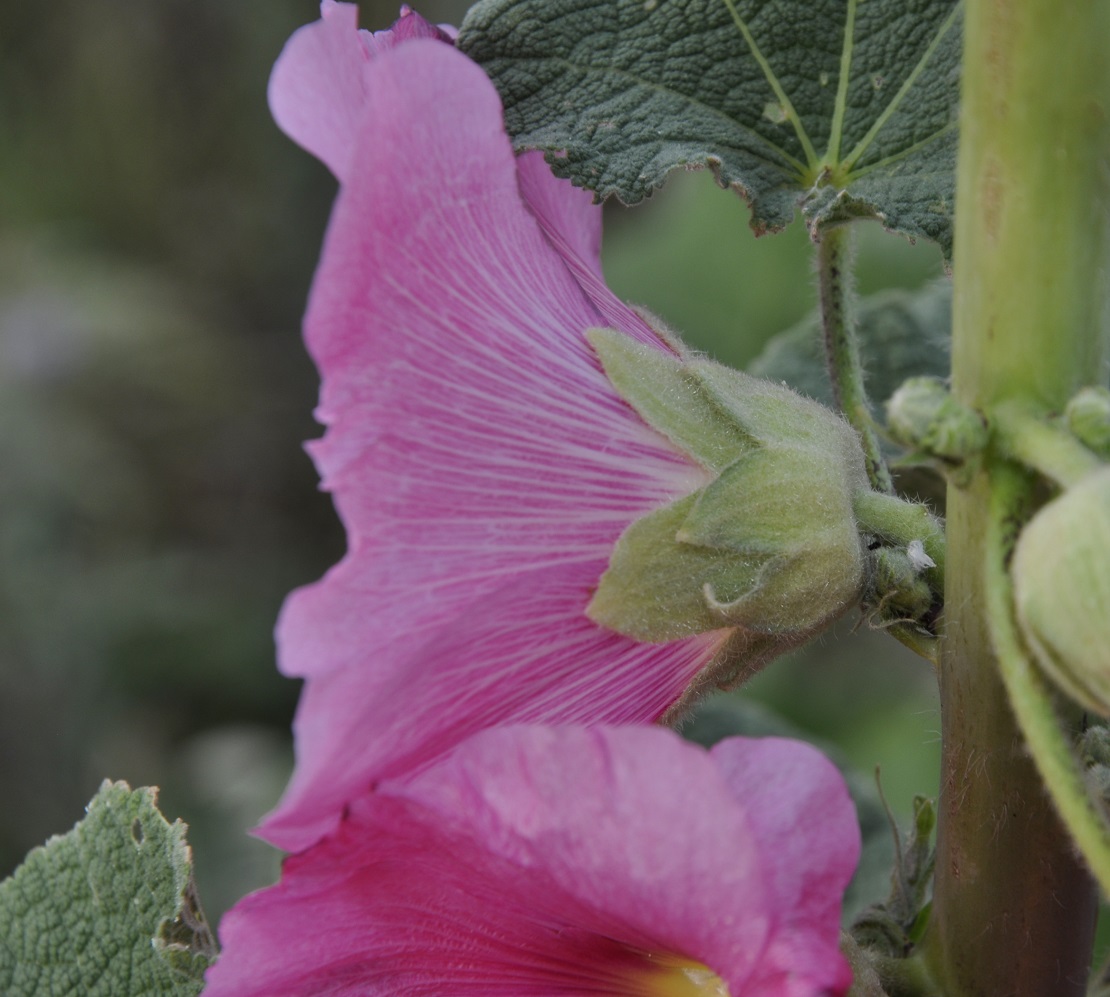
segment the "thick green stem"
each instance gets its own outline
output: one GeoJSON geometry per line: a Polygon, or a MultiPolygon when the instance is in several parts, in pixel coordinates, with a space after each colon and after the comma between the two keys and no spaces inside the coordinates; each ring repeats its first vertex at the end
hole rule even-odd
{"type": "Polygon", "coordinates": [[[846,225],[823,230],[817,249],[817,263],[820,309],[826,357],[834,399],[848,421],[859,434],[866,460],[868,475],[873,487],[885,493],[893,493],[891,477],[882,454],[878,437],[873,427],[870,409],[864,385],[864,379],[852,310],[852,268],[851,231],[846,225]]]}
{"type": "MultiPolygon", "coordinates": [[[[958,400],[988,416],[1007,402],[1058,413],[1079,386],[1100,379],[1107,354],[1103,326],[1108,208],[1106,164],[1110,159],[1110,72],[1104,49],[1110,34],[1110,5],[1103,0],[967,0],[955,260],[953,390],[958,400]]],[[[990,538],[997,488],[1008,487],[1014,506],[1035,502],[1037,479],[1016,473],[1004,449],[989,446],[981,469],[966,489],[949,488],[945,636],[941,660],[942,772],[934,905],[927,945],[929,962],[947,997],[1067,997],[1084,994],[1095,912],[1094,887],[1042,785],[1010,708],[992,643],[989,617],[994,576],[990,538]]]]}
{"type": "Polygon", "coordinates": [[[987,599],[989,554],[986,547],[991,482],[981,477],[966,494],[950,489],[948,511],[949,558],[945,639],[942,643],[941,682],[943,752],[934,905],[927,944],[934,975],[943,982],[945,997],[990,997],[995,994],[1076,997],[1084,993],[1096,907],[1090,880],[1044,789],[1013,716],[991,646],[987,599]]]}

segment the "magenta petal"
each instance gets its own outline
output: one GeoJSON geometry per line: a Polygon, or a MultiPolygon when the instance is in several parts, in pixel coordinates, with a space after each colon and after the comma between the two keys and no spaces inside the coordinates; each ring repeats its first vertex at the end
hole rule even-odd
{"type": "Polygon", "coordinates": [[[279,661],[285,673],[309,678],[296,723],[298,768],[288,794],[262,827],[268,840],[292,851],[305,847],[334,825],[345,803],[387,775],[422,765],[480,726],[528,719],[652,721],[658,718],[720,645],[722,633],[659,646],[641,645],[593,626],[583,614],[617,537],[632,520],[704,484],[705,473],[644,424],[609,384],[583,334],[590,326],[613,325],[666,350],[652,331],[610,293],[580,253],[592,253],[597,211],[568,186],[525,170],[532,208],[526,206],[496,92],[480,68],[446,45],[416,40],[374,58],[366,67],[367,90],[352,172],[336,204],[306,318],[306,338],[324,377],[319,414],[330,430],[311,450],[349,532],[349,555],[323,581],[291,596],[279,626],[279,661]]]}
{"type": "Polygon", "coordinates": [[[674,703],[727,634],[706,634],[670,645],[644,645],[594,626],[581,611],[598,573],[594,563],[515,571],[499,589],[455,583],[421,629],[380,639],[390,619],[405,620],[405,608],[379,598],[370,614],[357,578],[353,589],[343,586],[344,565],[324,583],[301,591],[290,602],[281,630],[283,653],[294,660],[319,660],[335,649],[320,646],[321,633],[349,648],[376,647],[373,658],[356,660],[356,666],[309,679],[295,723],[298,766],[280,807],[263,825],[266,838],[293,849],[330,831],[345,803],[378,779],[420,769],[475,731],[510,721],[612,723],[654,720],[674,703]]]}
{"type": "Polygon", "coordinates": [[[751,795],[742,798],[711,756],[662,729],[514,728],[486,732],[461,746],[447,761],[414,780],[387,785],[356,803],[338,833],[286,864],[281,884],[243,900],[220,925],[225,952],[210,973],[206,997],[328,993],[334,995],[510,995],[514,997],[638,993],[665,959],[707,966],[727,982],[731,994],[797,997],[842,991],[849,977],[837,949],[840,899],[859,849],[854,814],[836,771],[811,749],[782,742],[735,741],[726,747],[730,758],[750,754],[751,795]],[[779,840],[766,841],[763,808],[782,813],[821,813],[779,840]],[[796,965],[788,978],[774,961],[788,943],[796,965]],[[836,871],[811,884],[801,882],[815,866],[836,871]],[[801,851],[813,856],[796,868],[789,863],[801,851]]]}
{"type": "Polygon", "coordinates": [[[602,324],[619,329],[646,341],[656,341],[658,337],[640,315],[616,298],[604,283],[600,260],[602,208],[594,203],[592,193],[554,176],[539,152],[529,152],[520,156],[517,162],[521,192],[549,240],[562,257],[567,268],[574,276],[598,313],[602,324]]]}
{"type": "Polygon", "coordinates": [[[421,38],[438,40],[453,44],[457,30],[450,26],[436,26],[427,21],[406,4],[401,6],[400,15],[389,30],[372,33],[371,53],[375,54],[402,42],[421,38]]]}

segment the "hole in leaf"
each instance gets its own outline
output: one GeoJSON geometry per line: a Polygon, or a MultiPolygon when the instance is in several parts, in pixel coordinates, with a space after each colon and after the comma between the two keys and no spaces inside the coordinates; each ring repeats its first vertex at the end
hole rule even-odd
{"type": "Polygon", "coordinates": [[[182,896],[182,909],[172,921],[167,919],[162,922],[159,929],[159,942],[164,951],[199,955],[209,960],[214,959],[219,950],[216,941],[202,909],[196,892],[195,883],[191,879],[182,896]]]}
{"type": "Polygon", "coordinates": [[[131,834],[136,844],[141,846],[144,839],[144,830],[141,821],[137,818],[133,820],[131,827],[131,834]]]}

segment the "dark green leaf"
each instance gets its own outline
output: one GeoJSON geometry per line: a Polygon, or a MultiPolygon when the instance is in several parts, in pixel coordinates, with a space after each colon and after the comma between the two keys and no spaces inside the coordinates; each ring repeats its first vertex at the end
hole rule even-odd
{"type": "Polygon", "coordinates": [[[674,167],[709,166],[723,186],[733,186],[751,203],[755,231],[777,230],[790,222],[800,201],[810,229],[855,217],[878,217],[889,229],[933,239],[950,255],[960,45],[957,0],[506,0],[480,0],[466,16],[458,45],[486,68],[503,95],[508,129],[518,148],[545,149],[556,172],[595,192],[634,204],[650,193],[674,167]]]}
{"type": "MultiPolygon", "coordinates": [[[[865,360],[868,391],[875,404],[873,415],[881,421],[881,402],[890,396],[907,378],[926,375],[947,378],[949,371],[949,347],[951,323],[951,281],[941,279],[916,292],[888,291],[871,296],[860,303],[857,313],[860,349],[865,360]]],[[[819,318],[813,315],[773,338],[748,368],[749,373],[769,380],[785,382],[805,395],[828,404],[832,402],[821,342],[819,318]]]]}
{"type": "Polygon", "coordinates": [[[185,841],[185,827],[179,820],[171,826],[157,809],[155,789],[131,790],[126,784],[105,782],[87,809],[87,816],[69,832],[32,851],[12,876],[0,884],[0,992],[6,997],[194,997],[202,991],[204,970],[215,955],[215,944],[193,889],[190,851],[185,841]]]}

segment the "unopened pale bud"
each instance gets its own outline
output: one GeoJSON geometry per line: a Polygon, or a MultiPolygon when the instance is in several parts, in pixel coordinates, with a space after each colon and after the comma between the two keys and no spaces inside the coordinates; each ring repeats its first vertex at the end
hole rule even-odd
{"type": "Polygon", "coordinates": [[[940,379],[932,377],[915,377],[904,382],[887,403],[888,428],[895,439],[904,445],[956,468],[975,461],[986,445],[987,430],[981,416],[957,402],[940,379]]]}
{"type": "Polygon", "coordinates": [[[1096,453],[1105,458],[1110,457],[1110,391],[1103,387],[1090,386],[1079,391],[1069,402],[1065,411],[1065,417],[1068,428],[1079,440],[1096,453]]]}
{"type": "Polygon", "coordinates": [[[1110,468],[1104,468],[1090,475],[1043,507],[1022,531],[1011,563],[1017,620],[1022,635],[1041,669],[1066,693],[1087,710],[1110,717],[1110,468]]]}
{"type": "Polygon", "coordinates": [[[872,554],[872,568],[866,601],[872,609],[874,624],[881,627],[896,623],[919,623],[927,619],[933,608],[934,594],[924,574],[925,567],[935,566],[924,550],[920,541],[914,541],[905,549],[890,547],[879,547],[872,554]]]}

